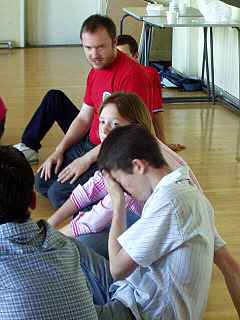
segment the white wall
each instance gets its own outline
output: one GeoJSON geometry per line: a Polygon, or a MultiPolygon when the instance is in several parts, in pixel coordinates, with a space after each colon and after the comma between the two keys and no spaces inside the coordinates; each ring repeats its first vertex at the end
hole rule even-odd
{"type": "MultiPolygon", "coordinates": [[[[238,90],[239,83],[238,66],[238,60],[237,31],[231,28],[214,28],[213,32],[214,38],[214,51],[215,73],[215,84],[222,89],[235,97],[240,98],[238,90]]],[[[201,75],[202,52],[203,48],[203,35],[202,29],[196,28],[192,28],[184,29],[183,28],[174,31],[173,42],[173,66],[182,72],[192,75],[201,75]],[[185,59],[182,59],[184,55],[185,59]]],[[[240,19],[240,9],[234,8],[232,6],[232,15],[234,19],[240,19]]],[[[191,5],[197,7],[197,0],[191,0],[191,5]]]]}
{"type": "Polygon", "coordinates": [[[24,8],[25,0],[0,0],[0,41],[9,40],[13,41],[15,46],[19,47],[20,46],[24,46],[25,37],[24,28],[24,8]]]}
{"type": "Polygon", "coordinates": [[[32,45],[49,45],[72,44],[79,44],[79,33],[82,23],[86,17],[92,14],[101,12],[102,8],[102,0],[27,0],[27,32],[28,38],[27,42],[32,45]]]}

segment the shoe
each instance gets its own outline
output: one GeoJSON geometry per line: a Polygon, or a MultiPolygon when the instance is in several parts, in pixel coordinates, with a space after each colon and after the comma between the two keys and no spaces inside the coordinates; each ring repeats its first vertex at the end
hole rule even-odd
{"type": "Polygon", "coordinates": [[[38,152],[28,147],[23,143],[19,143],[12,146],[22,152],[27,160],[30,164],[36,164],[40,161],[39,160],[38,152]]]}

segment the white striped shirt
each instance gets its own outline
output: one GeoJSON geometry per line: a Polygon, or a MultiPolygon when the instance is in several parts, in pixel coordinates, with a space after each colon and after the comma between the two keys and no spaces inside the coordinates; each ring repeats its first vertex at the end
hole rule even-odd
{"type": "Polygon", "coordinates": [[[212,269],[214,249],[214,230],[213,209],[203,193],[189,183],[190,178],[187,167],[182,167],[167,175],[161,180],[144,206],[142,216],[138,221],[119,237],[120,244],[139,266],[126,280],[115,283],[113,288],[119,286],[113,296],[131,309],[137,319],[192,320],[201,319],[206,306],[212,269]]]}

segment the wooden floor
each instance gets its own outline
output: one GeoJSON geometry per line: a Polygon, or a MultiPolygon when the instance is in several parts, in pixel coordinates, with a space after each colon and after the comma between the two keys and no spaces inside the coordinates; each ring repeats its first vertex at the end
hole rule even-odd
{"type": "MultiPolygon", "coordinates": [[[[220,233],[227,243],[232,253],[240,260],[240,162],[235,161],[238,155],[237,140],[240,128],[240,117],[220,105],[213,106],[206,104],[195,104],[193,105],[166,105],[165,118],[166,130],[169,142],[186,144],[187,148],[181,154],[189,164],[198,178],[206,194],[211,201],[215,209],[216,224],[220,233]]],[[[89,68],[86,62],[81,48],[66,47],[68,48],[36,48],[12,50],[0,50],[0,94],[4,99],[8,107],[8,112],[6,132],[1,144],[13,144],[19,142],[24,127],[45,93],[52,88],[63,89],[73,102],[80,106],[84,92],[84,85],[89,68]]],[[[224,284],[223,278],[218,270],[214,268],[212,283],[210,290],[208,304],[204,320],[219,320],[238,319],[224,284]]],[[[61,138],[62,134],[58,128],[54,127],[42,142],[43,147],[40,152],[40,160],[43,161],[61,138]]],[[[46,218],[54,211],[45,199],[38,197],[38,207],[33,214],[34,218],[46,218]]]]}

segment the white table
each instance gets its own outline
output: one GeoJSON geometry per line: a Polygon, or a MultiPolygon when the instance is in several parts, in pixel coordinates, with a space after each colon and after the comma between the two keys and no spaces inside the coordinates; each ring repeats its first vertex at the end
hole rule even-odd
{"type": "MultiPolygon", "coordinates": [[[[139,21],[143,21],[144,18],[148,17],[152,17],[154,16],[150,16],[147,12],[146,7],[125,7],[124,9],[123,7],[124,14],[121,19],[120,24],[120,34],[123,34],[124,21],[127,17],[131,17],[139,21]]],[[[188,7],[185,14],[181,16],[186,17],[202,17],[202,15],[198,9],[192,7],[188,7]]],[[[159,16],[160,17],[166,17],[166,14],[167,8],[164,10],[162,10],[159,16]]]]}
{"type": "MultiPolygon", "coordinates": [[[[199,27],[203,28],[204,36],[203,54],[202,65],[202,74],[201,79],[204,83],[204,78],[205,68],[206,66],[207,85],[208,93],[212,98],[213,105],[216,100],[215,90],[214,71],[213,39],[213,28],[220,27],[231,27],[236,29],[238,33],[239,64],[239,73],[240,71],[240,50],[239,46],[240,42],[240,21],[230,20],[226,22],[210,22],[206,21],[203,17],[181,17],[174,23],[168,23],[166,17],[143,17],[144,27],[144,44],[142,54],[142,59],[145,65],[149,65],[149,55],[152,39],[152,28],[177,28],[181,27],[188,28],[199,27]],[[207,39],[208,35],[208,28],[210,31],[210,49],[211,71],[211,87],[210,84],[209,68],[208,49],[208,43],[207,39]]],[[[239,80],[240,82],[240,75],[239,80]]],[[[239,91],[240,94],[240,88],[239,91]]]]}
{"type": "MultiPolygon", "coordinates": [[[[120,31],[123,32],[123,21],[128,16],[140,21],[143,21],[143,44],[140,49],[140,61],[145,65],[149,65],[149,56],[152,40],[152,32],[153,28],[175,28],[184,27],[186,28],[199,27],[203,28],[204,38],[201,81],[204,83],[204,76],[206,71],[208,99],[212,98],[212,103],[214,104],[216,100],[215,90],[214,73],[213,39],[213,28],[220,27],[231,27],[236,29],[238,33],[238,53],[239,59],[238,63],[239,73],[239,97],[240,95],[240,21],[230,20],[226,22],[208,22],[203,18],[198,10],[194,8],[188,8],[187,14],[184,16],[180,16],[176,23],[168,23],[164,11],[161,16],[151,17],[147,15],[146,8],[142,7],[126,7],[128,8],[123,8],[124,14],[121,20],[121,26],[120,31]],[[209,63],[208,50],[208,29],[210,34],[210,49],[211,71],[211,86],[210,83],[209,63]]],[[[187,98],[170,98],[164,99],[165,102],[192,101],[200,101],[207,100],[203,97],[195,97],[187,98]]]]}

